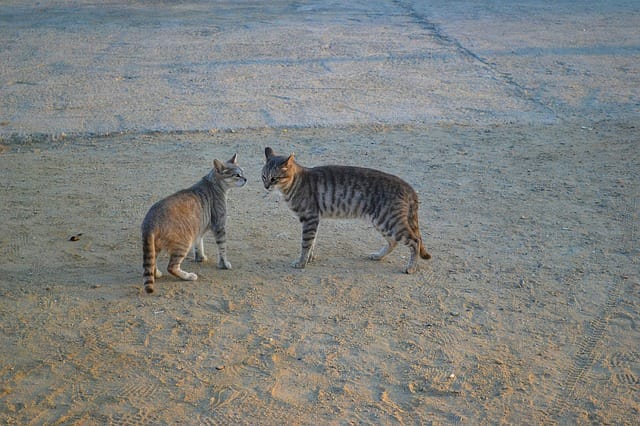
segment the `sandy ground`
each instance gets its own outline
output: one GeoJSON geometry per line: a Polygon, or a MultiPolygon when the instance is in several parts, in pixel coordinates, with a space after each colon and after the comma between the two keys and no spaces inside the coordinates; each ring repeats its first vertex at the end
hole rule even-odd
{"type": "MultiPolygon", "coordinates": [[[[206,1],[150,8],[145,2],[32,6],[10,1],[0,7],[0,72],[2,92],[0,107],[0,408],[1,424],[575,424],[637,424],[640,418],[640,283],[638,242],[640,61],[639,6],[625,0],[597,7],[585,2],[510,2],[480,9],[474,2],[354,2],[348,6],[319,1],[275,3],[218,3],[214,14],[206,1]],[[408,252],[401,247],[380,263],[365,258],[384,242],[368,224],[328,220],[321,224],[315,262],[302,271],[290,268],[299,253],[299,225],[280,199],[263,191],[260,176],[265,145],[295,154],[305,166],[333,163],[372,166],[401,176],[415,187],[421,199],[420,217],[425,245],[433,257],[414,275],[401,274],[408,252]],[[236,152],[250,182],[229,196],[229,272],[187,260],[184,268],[200,275],[197,283],[162,277],[153,296],[142,295],[140,221],[153,202],[200,179],[215,157],[224,159],[236,152]]],[[[210,234],[204,241],[210,256],[216,251],[210,234]]]]}

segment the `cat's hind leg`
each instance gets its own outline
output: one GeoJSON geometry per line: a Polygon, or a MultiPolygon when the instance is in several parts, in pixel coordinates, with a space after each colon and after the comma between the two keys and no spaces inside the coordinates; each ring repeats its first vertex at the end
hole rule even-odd
{"type": "Polygon", "coordinates": [[[410,239],[405,242],[410,249],[410,258],[405,269],[406,274],[411,274],[415,273],[418,269],[418,265],[417,260],[419,249],[420,241],[410,239]]]}
{"type": "Polygon", "coordinates": [[[171,254],[169,263],[168,268],[168,272],[173,275],[184,280],[194,281],[198,278],[196,274],[184,271],[181,268],[181,264],[185,257],[187,253],[183,252],[175,252],[171,254]]]}
{"type": "Polygon", "coordinates": [[[377,252],[372,253],[369,255],[369,259],[374,260],[381,260],[393,250],[397,245],[397,241],[391,236],[384,237],[388,243],[377,252]]]}

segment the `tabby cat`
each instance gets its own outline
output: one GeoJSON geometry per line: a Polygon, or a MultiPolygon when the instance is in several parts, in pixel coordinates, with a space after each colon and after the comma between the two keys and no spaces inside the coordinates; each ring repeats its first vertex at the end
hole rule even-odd
{"type": "Polygon", "coordinates": [[[214,233],[218,249],[218,267],[222,269],[231,269],[231,264],[226,258],[226,194],[233,187],[243,187],[246,183],[246,179],[237,163],[237,153],[227,163],[214,159],[213,169],[197,183],[189,188],[182,190],[159,201],[150,208],[142,223],[143,267],[144,290],[148,293],[153,293],[155,278],[162,276],[156,265],[157,255],[164,249],[170,256],[167,272],[184,280],[197,280],[197,274],[183,271],[180,265],[193,245],[195,261],[200,262],[207,260],[203,245],[203,236],[210,228],[214,233]]]}
{"type": "Polygon", "coordinates": [[[410,185],[398,177],[376,170],[366,168],[334,165],[306,168],[296,163],[293,154],[287,157],[277,156],[271,148],[265,148],[266,163],[262,170],[262,179],[266,190],[279,189],[291,210],[296,213],[302,225],[302,238],[300,259],[292,265],[297,268],[304,268],[312,258],[320,218],[361,218],[370,220],[376,229],[385,237],[387,244],[377,252],[370,254],[369,259],[380,260],[392,251],[400,241],[410,247],[411,255],[404,272],[411,274],[417,270],[417,254],[424,259],[430,259],[430,255],[423,246],[418,221],[418,196],[410,185]]]}

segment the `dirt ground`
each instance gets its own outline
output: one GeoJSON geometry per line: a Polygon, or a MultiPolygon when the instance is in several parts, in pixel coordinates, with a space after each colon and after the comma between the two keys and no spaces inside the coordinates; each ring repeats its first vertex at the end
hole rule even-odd
{"type": "MultiPolygon", "coordinates": [[[[640,188],[640,60],[639,8],[635,2],[523,1],[481,3],[469,1],[289,2],[254,3],[190,1],[150,8],[148,2],[53,2],[31,5],[15,0],[0,5],[0,412],[0,425],[282,424],[639,424],[640,420],[640,281],[638,232],[640,188]],[[373,167],[395,174],[412,184],[420,195],[420,222],[426,248],[432,255],[413,276],[401,273],[409,251],[401,247],[379,263],[365,258],[385,241],[364,221],[322,221],[314,261],[303,271],[290,267],[299,254],[300,225],[279,197],[264,191],[260,177],[265,145],[295,156],[302,165],[345,164],[373,167]],[[234,270],[217,270],[215,262],[183,264],[200,279],[186,283],[169,276],[158,279],[154,295],[142,294],[140,223],[156,200],[190,185],[207,173],[214,158],[227,159],[235,152],[249,183],[229,193],[228,254],[234,270]]],[[[215,259],[214,238],[207,234],[204,250],[215,259]]]]}
{"type": "MultiPolygon", "coordinates": [[[[637,129],[625,123],[603,122],[588,128],[578,125],[375,127],[133,135],[24,143],[0,155],[3,182],[2,225],[3,266],[2,307],[2,423],[9,424],[179,424],[279,423],[283,424],[340,423],[548,423],[557,419],[569,423],[633,424],[639,417],[640,339],[640,289],[637,265],[638,181],[637,129]],[[323,221],[315,261],[303,271],[290,268],[299,251],[299,225],[280,199],[266,195],[259,178],[265,144],[283,152],[294,151],[302,164],[342,163],[379,166],[412,182],[421,197],[420,219],[426,246],[433,256],[413,277],[401,273],[408,252],[400,248],[380,263],[367,260],[366,255],[384,242],[368,224],[356,222],[323,221]],[[214,263],[185,265],[201,277],[196,283],[161,277],[154,297],[141,293],[141,252],[139,225],[150,204],[164,195],[192,183],[205,174],[213,158],[226,158],[237,151],[250,183],[230,193],[229,254],[234,270],[218,271],[214,263]]],[[[205,244],[212,255],[216,246],[210,235],[205,244]]]]}

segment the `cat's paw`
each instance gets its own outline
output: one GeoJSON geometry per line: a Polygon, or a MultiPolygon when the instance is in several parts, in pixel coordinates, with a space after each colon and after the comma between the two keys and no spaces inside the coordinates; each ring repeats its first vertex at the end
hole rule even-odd
{"type": "Polygon", "coordinates": [[[371,260],[377,261],[381,260],[384,256],[381,256],[379,252],[373,252],[375,253],[371,253],[368,255],[368,259],[371,260]]]}
{"type": "Polygon", "coordinates": [[[198,276],[194,273],[192,273],[184,271],[178,267],[171,267],[171,265],[168,269],[168,272],[172,275],[177,277],[183,280],[192,281],[193,281],[197,280],[198,276]]]}
{"type": "Polygon", "coordinates": [[[231,270],[232,268],[232,267],[231,263],[227,260],[220,260],[218,264],[218,268],[220,269],[224,269],[231,270]]]}
{"type": "Polygon", "coordinates": [[[414,273],[418,270],[418,266],[416,265],[408,265],[405,270],[405,273],[409,274],[413,274],[414,273]]]}
{"type": "Polygon", "coordinates": [[[158,269],[156,267],[154,275],[156,277],[154,278],[159,278],[163,276],[162,272],[158,269]]]}
{"type": "Polygon", "coordinates": [[[198,255],[196,255],[195,258],[195,262],[204,262],[208,261],[208,257],[203,255],[202,256],[198,255]]]}
{"type": "Polygon", "coordinates": [[[306,265],[307,262],[297,261],[292,263],[292,267],[296,268],[297,269],[304,269],[306,265]]]}

